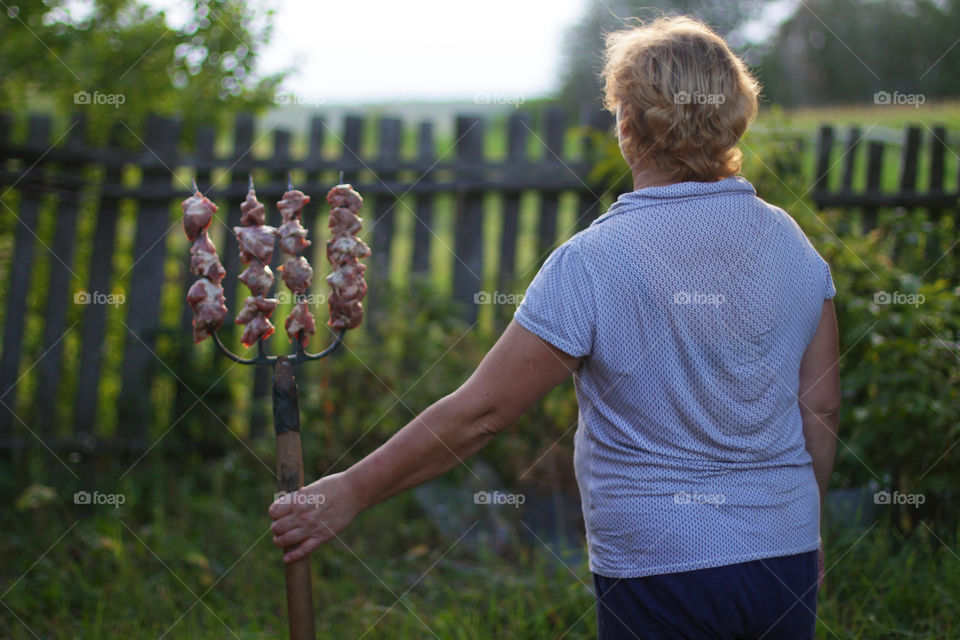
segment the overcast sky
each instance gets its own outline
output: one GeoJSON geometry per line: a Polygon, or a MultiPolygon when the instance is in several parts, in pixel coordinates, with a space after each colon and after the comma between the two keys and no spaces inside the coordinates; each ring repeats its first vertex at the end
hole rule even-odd
{"type": "MultiPolygon", "coordinates": [[[[480,93],[498,101],[542,97],[559,87],[563,43],[569,27],[582,18],[590,0],[488,0],[470,3],[459,0],[275,0],[274,34],[260,61],[263,73],[292,69],[281,90],[307,102],[338,103],[443,100],[474,100],[480,93]]],[[[764,17],[744,29],[749,40],[770,32],[798,0],[772,0],[764,17]]],[[[169,24],[178,25],[185,21],[183,0],[146,0],[150,5],[167,11],[169,24]]]]}
{"type": "Polygon", "coordinates": [[[263,71],[276,70],[293,65],[295,69],[283,87],[306,99],[320,99],[329,103],[361,101],[473,99],[478,92],[533,97],[542,95],[557,87],[562,43],[567,26],[577,22],[586,5],[586,0],[488,0],[470,3],[454,0],[283,0],[277,3],[274,35],[263,57],[263,71]]]}

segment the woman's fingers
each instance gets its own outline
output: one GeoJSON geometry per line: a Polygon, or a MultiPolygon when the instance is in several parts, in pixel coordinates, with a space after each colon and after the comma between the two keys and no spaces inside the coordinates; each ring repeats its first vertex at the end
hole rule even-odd
{"type": "Polygon", "coordinates": [[[276,499],[269,507],[268,513],[272,519],[277,519],[289,514],[293,508],[292,494],[284,494],[276,499]]]}
{"type": "Polygon", "coordinates": [[[284,555],[284,560],[286,563],[290,563],[305,557],[318,548],[325,542],[325,540],[317,537],[310,537],[303,541],[296,549],[292,550],[284,555]]]}
{"type": "Polygon", "coordinates": [[[289,514],[278,519],[271,525],[271,529],[275,536],[281,535],[299,525],[298,519],[295,514],[289,514]]]}
{"type": "Polygon", "coordinates": [[[285,549],[303,541],[305,539],[310,535],[306,530],[300,527],[296,527],[288,531],[281,535],[274,536],[273,541],[275,545],[285,549]]]}

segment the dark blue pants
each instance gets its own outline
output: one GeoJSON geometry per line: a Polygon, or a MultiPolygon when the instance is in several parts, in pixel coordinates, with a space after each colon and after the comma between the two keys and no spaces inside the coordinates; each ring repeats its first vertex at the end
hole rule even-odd
{"type": "Polygon", "coordinates": [[[816,550],[806,553],[699,570],[629,579],[608,578],[594,574],[597,599],[598,632],[600,640],[707,640],[810,640],[814,639],[818,568],[816,550]]]}

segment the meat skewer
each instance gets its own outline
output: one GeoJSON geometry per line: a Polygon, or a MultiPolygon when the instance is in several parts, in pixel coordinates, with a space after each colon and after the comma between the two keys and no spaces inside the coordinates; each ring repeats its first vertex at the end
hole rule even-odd
{"type": "Polygon", "coordinates": [[[356,328],[361,323],[363,316],[362,300],[366,294],[367,288],[363,275],[366,267],[358,261],[371,255],[370,247],[354,235],[362,229],[362,220],[357,214],[363,203],[362,197],[348,184],[339,184],[331,189],[326,198],[331,207],[328,225],[331,231],[331,237],[326,246],[328,259],[334,271],[325,278],[332,290],[329,300],[329,326],[342,329],[356,328]]]}
{"type": "Polygon", "coordinates": [[[216,253],[216,247],[206,232],[218,207],[204,196],[194,184],[194,193],[183,201],[183,226],[186,236],[193,244],[190,250],[191,258],[190,271],[201,277],[188,289],[187,300],[194,313],[193,326],[193,336],[196,344],[211,336],[222,324],[227,311],[221,283],[225,273],[216,253]]]}
{"type": "Polygon", "coordinates": [[[310,197],[302,192],[293,188],[292,180],[288,179],[288,189],[277,204],[282,217],[283,223],[278,231],[280,237],[279,244],[280,250],[291,256],[279,269],[284,282],[294,295],[294,308],[284,323],[290,342],[296,337],[299,344],[306,345],[309,341],[309,336],[316,332],[316,323],[304,296],[312,283],[313,271],[306,258],[299,254],[313,244],[306,239],[307,231],[301,224],[301,216],[303,207],[310,202],[310,197]]]}
{"type": "Polygon", "coordinates": [[[276,331],[269,319],[278,304],[276,299],[266,298],[274,279],[272,272],[268,266],[272,258],[277,229],[266,225],[265,206],[257,200],[252,177],[249,181],[249,189],[245,200],[241,205],[241,226],[234,228],[238,241],[241,262],[250,266],[238,277],[251,291],[252,295],[246,298],[242,309],[235,319],[235,324],[246,325],[241,338],[241,343],[248,348],[259,341],[266,339],[276,331]]]}

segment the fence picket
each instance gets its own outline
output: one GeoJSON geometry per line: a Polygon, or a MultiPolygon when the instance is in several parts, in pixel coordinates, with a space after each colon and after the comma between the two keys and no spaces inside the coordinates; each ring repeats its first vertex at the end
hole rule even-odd
{"type": "MultiPolygon", "coordinates": [[[[552,107],[547,109],[545,113],[544,136],[544,163],[555,167],[557,171],[569,171],[563,159],[564,151],[563,147],[565,130],[564,113],[561,107],[552,107]]],[[[557,220],[559,205],[559,192],[554,189],[543,192],[538,230],[537,264],[541,264],[553,249],[557,234],[557,220]]]]}
{"type": "MultiPolygon", "coordinates": [[[[393,194],[376,196],[371,207],[373,218],[366,230],[367,239],[373,252],[368,262],[367,277],[375,282],[387,282],[389,278],[391,257],[391,246],[394,234],[395,220],[395,211],[398,204],[398,199],[393,194]]],[[[384,169],[377,177],[387,183],[397,180],[397,173],[389,167],[396,164],[400,157],[401,121],[394,118],[381,118],[379,125],[379,159],[384,169]]],[[[373,286],[369,288],[364,305],[368,313],[368,326],[375,327],[379,316],[383,312],[378,309],[380,297],[380,287],[373,286]]]]}
{"type": "MultiPolygon", "coordinates": [[[[63,192],[60,198],[56,217],[57,223],[50,251],[56,257],[52,261],[47,291],[43,343],[43,357],[38,364],[39,383],[36,390],[35,403],[39,428],[53,435],[55,428],[55,415],[59,390],[66,324],[67,305],[76,301],[72,291],[68,293],[71,278],[76,275],[72,269],[78,213],[79,190],[72,189],[63,192]]],[[[81,115],[75,115],[72,119],[65,146],[73,150],[83,149],[87,122],[81,115]]],[[[66,164],[57,168],[79,175],[83,173],[83,164],[66,164]]]]}
{"type": "MultiPolygon", "coordinates": [[[[118,418],[118,432],[136,438],[145,437],[151,413],[150,390],[152,381],[150,372],[158,368],[154,348],[162,286],[164,282],[164,261],[166,253],[166,235],[170,228],[170,201],[153,199],[142,201],[137,221],[133,264],[127,301],[127,318],[125,322],[125,344],[118,418]]],[[[168,163],[172,162],[181,130],[181,122],[151,115],[147,122],[144,143],[148,150],[168,163]]],[[[172,177],[169,169],[162,166],[145,170],[143,174],[143,187],[169,186],[172,177]]]]}
{"type": "MultiPolygon", "coordinates": [[[[80,442],[94,443],[90,438],[100,435],[95,427],[100,374],[103,355],[102,348],[106,325],[106,305],[91,305],[85,309],[82,321],[82,335],[79,377],[75,402],[74,431],[80,442]]],[[[89,291],[108,292],[110,288],[113,260],[103,258],[114,254],[119,204],[117,198],[101,198],[98,208],[89,271],[89,291]]],[[[119,184],[122,179],[122,168],[118,165],[108,165],[104,171],[105,184],[119,184]]],[[[111,130],[110,141],[111,146],[119,146],[123,126],[118,125],[111,130]]]]}
{"type": "MultiPolygon", "coordinates": [[[[40,162],[27,168],[14,184],[20,187],[19,213],[12,212],[18,219],[15,235],[13,261],[10,269],[3,343],[3,352],[0,356],[0,437],[9,434],[12,426],[22,424],[22,420],[16,415],[17,389],[22,356],[22,341],[25,324],[27,305],[27,295],[33,269],[35,242],[35,231],[42,192],[30,188],[30,180],[43,169],[40,162]]],[[[27,143],[38,148],[47,147],[50,136],[51,120],[45,116],[31,116],[28,124],[27,143]]]]}
{"type": "MultiPolygon", "coordinates": [[[[879,197],[883,162],[884,143],[876,141],[871,141],[868,146],[868,154],[866,195],[879,197]]],[[[867,233],[876,227],[878,210],[874,204],[863,207],[863,219],[862,224],[863,232],[867,233]]]]}
{"type": "Polygon", "coordinates": [[[845,144],[843,166],[843,170],[841,180],[841,190],[846,193],[852,192],[856,152],[861,136],[861,129],[857,126],[851,126],[848,131],[847,140],[845,144]]]}
{"type": "MultiPolygon", "coordinates": [[[[471,323],[476,322],[478,309],[473,297],[481,291],[483,267],[483,193],[475,190],[458,189],[455,226],[453,296],[462,306],[466,320],[471,323]]],[[[479,165],[483,160],[484,121],[477,117],[465,116],[457,116],[456,121],[456,153],[459,160],[479,165]]],[[[472,169],[461,174],[469,178],[473,176],[477,169],[472,169]]]]}
{"type": "MultiPolygon", "coordinates": [[[[413,274],[424,275],[430,272],[430,252],[432,232],[434,195],[430,194],[423,194],[416,197],[414,240],[411,270],[413,274]]],[[[419,127],[417,160],[423,168],[414,178],[421,184],[429,183],[432,179],[430,173],[435,161],[435,146],[432,122],[422,122],[419,127]]]]}

